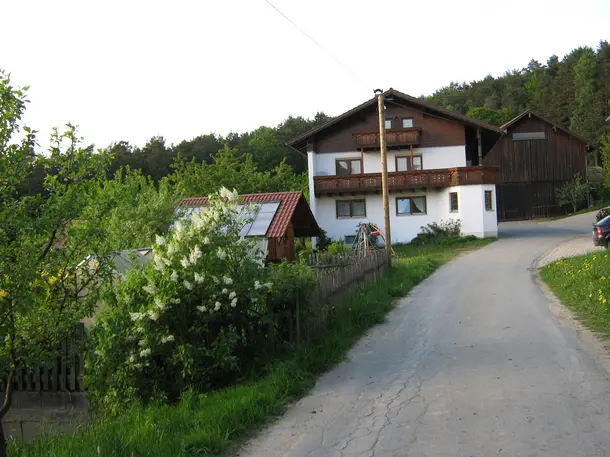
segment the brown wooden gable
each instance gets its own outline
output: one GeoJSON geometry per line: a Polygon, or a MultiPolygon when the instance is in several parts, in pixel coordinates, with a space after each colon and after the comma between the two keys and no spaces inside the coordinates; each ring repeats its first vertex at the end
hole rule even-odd
{"type": "MultiPolygon", "coordinates": [[[[392,119],[392,128],[387,133],[403,131],[402,122],[403,118],[413,118],[413,129],[420,129],[420,140],[416,147],[428,147],[466,145],[465,127],[462,123],[426,114],[421,110],[410,107],[396,105],[389,102],[386,105],[385,119],[392,119]]],[[[353,134],[369,132],[378,132],[379,128],[377,110],[375,105],[362,110],[358,115],[353,116],[314,136],[313,143],[313,148],[316,153],[325,153],[355,151],[358,147],[353,134]]]]}
{"type": "Polygon", "coordinates": [[[501,181],[508,183],[547,181],[552,182],[568,181],[577,173],[584,177],[586,173],[586,156],[587,146],[580,137],[557,127],[552,122],[533,114],[531,116],[523,115],[506,127],[506,132],[495,145],[483,160],[484,165],[500,166],[501,181]],[[532,133],[544,133],[545,139],[535,139],[515,140],[512,135],[516,134],[532,133]]]}

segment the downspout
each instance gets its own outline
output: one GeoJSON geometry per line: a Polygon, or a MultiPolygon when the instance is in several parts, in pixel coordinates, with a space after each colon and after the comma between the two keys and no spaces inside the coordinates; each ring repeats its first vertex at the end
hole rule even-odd
{"type": "Polygon", "coordinates": [[[482,142],[482,135],[479,127],[478,129],[477,127],[477,139],[478,161],[478,165],[481,166],[483,165],[482,142]]]}

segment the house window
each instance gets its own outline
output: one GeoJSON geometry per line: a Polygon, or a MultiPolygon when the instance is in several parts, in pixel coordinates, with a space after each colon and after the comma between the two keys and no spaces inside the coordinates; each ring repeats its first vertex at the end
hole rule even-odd
{"type": "Polygon", "coordinates": [[[451,192],[450,194],[449,192],[450,202],[450,212],[457,212],[459,211],[458,200],[458,193],[456,192],[451,192]]]}
{"type": "Polygon", "coordinates": [[[354,242],[356,239],[356,235],[346,235],[344,238],[344,243],[349,246],[352,246],[354,242]]]}
{"type": "Polygon", "coordinates": [[[493,192],[491,191],[486,191],[484,192],[485,200],[485,209],[488,211],[493,211],[493,192]]]}
{"type": "Polygon", "coordinates": [[[412,128],[413,126],[413,119],[411,118],[403,118],[402,121],[403,128],[412,128]]]}
{"type": "Polygon", "coordinates": [[[426,214],[426,196],[421,196],[419,197],[405,197],[396,199],[396,209],[397,215],[407,215],[422,214],[426,214]]]}
{"type": "Polygon", "coordinates": [[[410,156],[396,157],[396,171],[401,171],[422,170],[423,168],[423,163],[421,154],[414,156],[410,156]]]}
{"type": "Polygon", "coordinates": [[[362,163],[361,159],[343,159],[336,161],[336,175],[341,176],[345,176],[355,174],[362,174],[362,163]]]}
{"type": "Polygon", "coordinates": [[[363,200],[344,200],[336,201],[336,214],[337,218],[360,217],[366,217],[366,206],[364,198],[363,200]]]}
{"type": "Polygon", "coordinates": [[[385,129],[388,130],[392,128],[392,120],[390,119],[386,119],[385,122],[385,129]]]}

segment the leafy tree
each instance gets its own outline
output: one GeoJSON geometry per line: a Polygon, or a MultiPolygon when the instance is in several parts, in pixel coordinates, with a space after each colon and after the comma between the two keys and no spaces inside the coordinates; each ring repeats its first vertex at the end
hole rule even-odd
{"type": "MultiPolygon", "coordinates": [[[[107,248],[100,222],[105,216],[104,209],[89,203],[92,190],[104,177],[108,159],[106,155],[93,153],[90,147],[83,148],[74,127],[69,125],[64,133],[55,130],[51,139],[52,146],[47,156],[34,156],[35,132],[26,127],[20,128],[20,120],[26,105],[26,90],[13,87],[8,76],[0,72],[0,341],[0,375],[7,386],[0,410],[0,421],[11,407],[13,376],[21,370],[36,369],[58,353],[54,351],[62,340],[74,331],[74,326],[82,318],[90,313],[97,297],[97,282],[103,278],[107,248]],[[34,195],[25,195],[19,191],[27,182],[38,163],[45,172],[43,191],[34,195]],[[90,255],[95,259],[78,268],[77,264],[90,255]]],[[[4,432],[0,426],[0,457],[6,456],[4,432]]]]}
{"type": "Polygon", "coordinates": [[[605,175],[604,184],[606,188],[610,188],[610,132],[601,138],[600,143],[599,151],[602,159],[604,175],[605,175]]]}
{"type": "Polygon", "coordinates": [[[118,170],[113,179],[101,182],[96,190],[94,198],[95,205],[105,205],[109,210],[109,216],[101,223],[108,237],[107,241],[112,249],[119,250],[149,247],[153,245],[156,234],[167,232],[175,217],[175,209],[180,200],[168,180],[164,178],[156,185],[151,178],[144,176],[140,170],[132,170],[128,168],[118,170]]]}
{"type": "Polygon", "coordinates": [[[600,126],[603,121],[596,95],[595,75],[596,69],[595,54],[592,49],[586,47],[583,52],[574,68],[574,75],[575,97],[576,106],[572,116],[570,125],[571,129],[588,139],[594,139],[600,126]]]}
{"type": "Polygon", "coordinates": [[[585,182],[578,173],[571,181],[566,183],[560,188],[556,190],[557,194],[557,200],[559,205],[571,205],[573,212],[576,212],[581,205],[585,202],[588,195],[589,187],[586,181],[585,182]]]}
{"type": "Polygon", "coordinates": [[[502,125],[507,122],[514,118],[518,113],[506,107],[498,110],[482,107],[478,107],[468,110],[467,116],[471,117],[490,124],[498,126],[502,125]]]}

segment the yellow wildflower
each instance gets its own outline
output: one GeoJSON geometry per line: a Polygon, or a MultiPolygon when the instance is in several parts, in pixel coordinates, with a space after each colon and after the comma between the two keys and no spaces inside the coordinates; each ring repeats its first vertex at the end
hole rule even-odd
{"type": "Polygon", "coordinates": [[[6,296],[7,296],[7,294],[6,290],[2,290],[4,289],[0,290],[0,298],[2,298],[6,296]]]}

